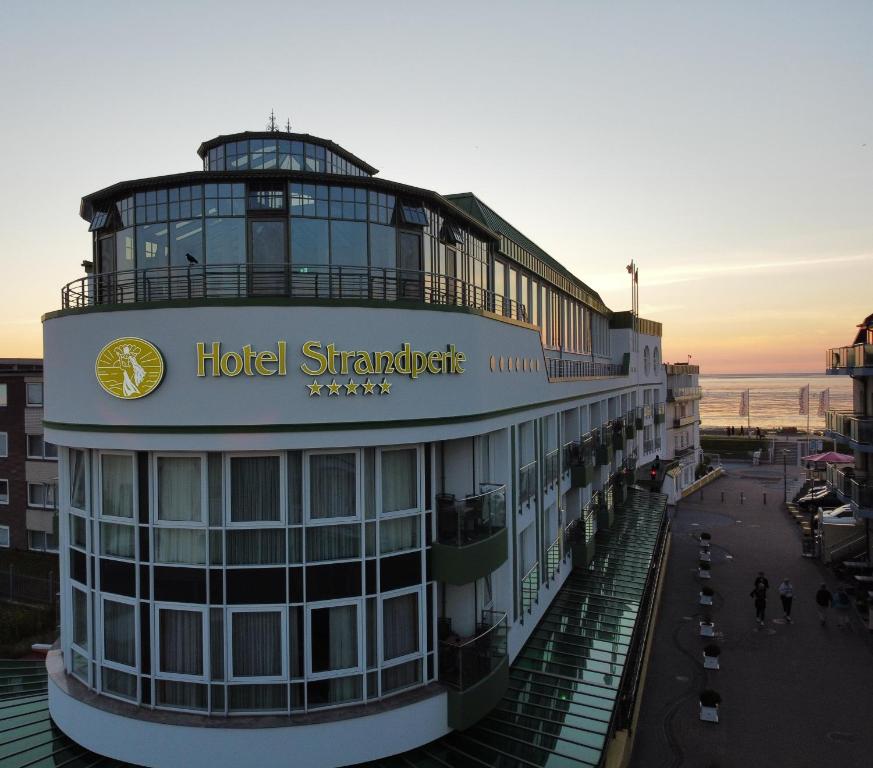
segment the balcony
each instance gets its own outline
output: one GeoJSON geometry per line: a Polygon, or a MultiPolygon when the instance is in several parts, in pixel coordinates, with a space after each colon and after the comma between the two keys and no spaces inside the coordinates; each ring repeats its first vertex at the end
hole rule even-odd
{"type": "Polygon", "coordinates": [[[826,374],[873,375],[873,344],[855,344],[855,345],[829,349],[826,353],[826,374]]]}
{"type": "Polygon", "coordinates": [[[696,453],[697,449],[695,446],[688,446],[681,448],[674,450],[674,458],[679,459],[687,457],[692,456],[696,453]]]}
{"type": "Polygon", "coordinates": [[[534,604],[538,603],[539,573],[538,575],[539,563],[537,560],[521,580],[522,613],[530,613],[534,604]]]}
{"type": "Polygon", "coordinates": [[[570,483],[572,488],[582,488],[591,483],[594,477],[594,451],[595,441],[592,434],[588,432],[581,441],[572,443],[568,455],[568,463],[570,474],[570,483]]]}
{"type": "Polygon", "coordinates": [[[508,558],[508,540],[505,525],[506,511],[505,507],[506,485],[483,483],[480,487],[480,493],[458,500],[452,494],[438,494],[437,499],[437,539],[432,546],[432,571],[435,580],[458,586],[470,583],[493,572],[508,558]]]}
{"type": "Polygon", "coordinates": [[[537,465],[537,461],[532,461],[519,469],[519,489],[518,500],[519,512],[523,505],[528,504],[536,497],[536,487],[537,465]]]}
{"type": "Polygon", "coordinates": [[[451,624],[442,621],[440,626],[448,628],[448,633],[439,642],[439,678],[448,688],[448,725],[455,730],[464,730],[479,720],[498,704],[508,687],[507,614],[484,610],[473,637],[461,638],[451,633],[451,624]]]}
{"type": "Polygon", "coordinates": [[[648,454],[652,453],[654,449],[654,440],[645,440],[643,447],[643,453],[648,454]]]}
{"type": "Polygon", "coordinates": [[[625,437],[624,430],[624,423],[621,418],[611,421],[610,427],[612,435],[612,443],[614,450],[623,450],[625,437]]]}
{"type": "Polygon", "coordinates": [[[555,358],[546,358],[546,368],[549,381],[613,377],[627,375],[627,371],[622,364],[590,361],[561,359],[555,358]]]}
{"type": "Polygon", "coordinates": [[[549,547],[546,554],[547,572],[549,579],[553,578],[558,569],[563,558],[564,544],[564,533],[562,530],[549,547]]]}
{"type": "Polygon", "coordinates": [[[645,424],[651,423],[653,416],[653,408],[651,404],[646,404],[642,406],[642,412],[643,420],[645,424]]]}
{"type": "Polygon", "coordinates": [[[636,413],[632,410],[626,413],[624,418],[625,430],[625,439],[633,439],[636,434],[636,413]]]}
{"type": "Polygon", "coordinates": [[[849,411],[843,411],[829,410],[826,414],[826,431],[829,436],[841,441],[848,441],[853,449],[865,452],[873,452],[873,417],[866,416],[849,411]]]}
{"type": "Polygon", "coordinates": [[[698,386],[691,386],[687,387],[680,387],[672,388],[667,390],[667,402],[677,402],[693,400],[697,400],[702,398],[702,388],[698,386]]]}
{"type": "Polygon", "coordinates": [[[844,468],[839,468],[835,465],[827,465],[827,482],[844,501],[852,503],[856,509],[857,516],[865,518],[873,518],[873,485],[867,475],[850,467],[844,468]]]}
{"type": "Polygon", "coordinates": [[[659,402],[655,404],[654,424],[659,424],[664,423],[665,419],[665,403],[659,402]]]}
{"type": "Polygon", "coordinates": [[[679,428],[693,424],[697,422],[698,418],[697,414],[689,414],[691,415],[682,416],[673,419],[673,428],[679,428]]]}
{"type": "Polygon", "coordinates": [[[560,454],[559,449],[556,448],[546,453],[544,460],[544,468],[543,481],[544,489],[548,487],[556,484],[559,478],[559,462],[560,454]]]}
{"type": "Polygon", "coordinates": [[[435,273],[387,268],[289,264],[266,265],[258,264],[197,264],[186,266],[172,266],[87,275],[64,286],[62,290],[62,309],[74,309],[140,303],[195,302],[199,304],[213,301],[226,302],[230,299],[273,298],[296,299],[346,299],[360,301],[392,302],[396,301],[458,306],[487,312],[526,322],[528,318],[525,306],[496,293],[456,278],[435,273]]]}

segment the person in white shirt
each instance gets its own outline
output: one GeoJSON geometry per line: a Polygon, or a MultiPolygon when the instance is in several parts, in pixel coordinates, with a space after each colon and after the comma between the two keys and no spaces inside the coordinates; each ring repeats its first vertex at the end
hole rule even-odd
{"type": "Polygon", "coordinates": [[[779,586],[778,590],[783,609],[785,620],[790,623],[792,622],[791,616],[790,616],[794,591],[793,586],[787,577],[785,577],[779,586]]]}

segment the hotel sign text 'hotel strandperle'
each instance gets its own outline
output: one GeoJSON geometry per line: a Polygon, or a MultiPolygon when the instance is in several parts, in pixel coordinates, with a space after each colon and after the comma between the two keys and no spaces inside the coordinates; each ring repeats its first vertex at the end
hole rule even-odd
{"type": "MultiPolygon", "coordinates": [[[[397,375],[414,380],[426,375],[463,375],[467,356],[450,344],[443,350],[416,351],[409,342],[402,343],[399,349],[379,351],[338,349],[336,344],[310,340],[302,345],[300,352],[304,360],[299,366],[301,372],[313,380],[306,386],[310,397],[320,396],[325,388],[327,396],[390,394],[392,383],[387,377],[397,375]]],[[[253,377],[286,376],[288,368],[287,342],[279,340],[273,348],[258,350],[247,344],[239,350],[224,350],[221,342],[196,342],[196,376],[201,377],[244,376],[253,377]]]]}

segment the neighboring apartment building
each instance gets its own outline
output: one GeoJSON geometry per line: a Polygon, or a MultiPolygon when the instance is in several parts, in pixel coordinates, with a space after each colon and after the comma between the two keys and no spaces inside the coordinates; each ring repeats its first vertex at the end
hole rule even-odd
{"type": "Polygon", "coordinates": [[[855,518],[864,522],[867,559],[873,558],[873,543],[871,539],[870,522],[873,517],[873,315],[869,315],[859,326],[852,346],[834,348],[827,351],[826,374],[851,376],[853,388],[853,407],[851,412],[828,410],[826,418],[826,434],[840,442],[848,444],[854,453],[855,460],[853,466],[829,464],[827,474],[828,482],[845,502],[851,503],[855,518]]]}
{"type": "Polygon", "coordinates": [[[683,496],[686,489],[694,483],[696,469],[702,459],[700,444],[700,418],[699,405],[703,392],[699,384],[699,366],[683,363],[668,363],[664,365],[666,373],[667,385],[666,451],[663,457],[670,462],[662,489],[668,496],[670,503],[674,503],[683,496]]]}
{"type": "Polygon", "coordinates": [[[55,491],[57,480],[57,448],[45,440],[43,434],[43,362],[38,359],[0,359],[0,548],[27,549],[57,553],[58,545],[55,491]]]}
{"type": "MultiPolygon", "coordinates": [[[[61,308],[44,316],[48,437],[60,445],[62,649],[50,655],[50,706],[57,727],[90,749],[135,763],[218,767],[274,764],[276,754],[293,754],[301,765],[339,766],[396,753],[471,726],[510,688],[509,670],[572,571],[597,549],[596,530],[612,526],[616,504],[630,495],[663,507],[663,497],[627,487],[635,467],[652,461],[663,443],[666,384],[660,363],[661,325],[606,308],[598,294],[471,193],[448,196],[375,177],[376,169],[330,141],[303,134],[247,133],[214,138],[200,146],[203,171],[119,183],[84,197],[80,211],[93,232],[94,272],[63,287],[61,308]],[[571,532],[587,546],[571,547],[571,532]]],[[[542,649],[579,689],[600,743],[637,673],[621,671],[642,656],[645,638],[604,651],[608,624],[629,641],[642,608],[626,602],[616,613],[580,622],[597,654],[568,674],[564,652],[542,649]]],[[[615,545],[623,552],[652,531],[646,524],[615,545]]],[[[616,578],[648,583],[648,562],[616,578]]]]}

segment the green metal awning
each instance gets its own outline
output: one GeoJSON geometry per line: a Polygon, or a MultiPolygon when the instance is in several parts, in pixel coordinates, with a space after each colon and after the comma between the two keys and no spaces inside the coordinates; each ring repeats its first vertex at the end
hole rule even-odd
{"type": "MultiPolygon", "coordinates": [[[[470,730],[454,733],[410,752],[368,764],[366,768],[465,768],[470,765],[509,768],[599,766],[605,754],[627,667],[640,655],[633,648],[634,629],[648,610],[646,588],[651,566],[661,553],[666,497],[631,487],[611,529],[597,533],[597,552],[588,570],[572,572],[511,667],[509,689],[498,706],[470,730]]],[[[43,663],[0,661],[0,764],[5,768],[90,768],[135,768],[90,752],[63,735],[50,720],[47,701],[47,676],[43,663]]]]}

